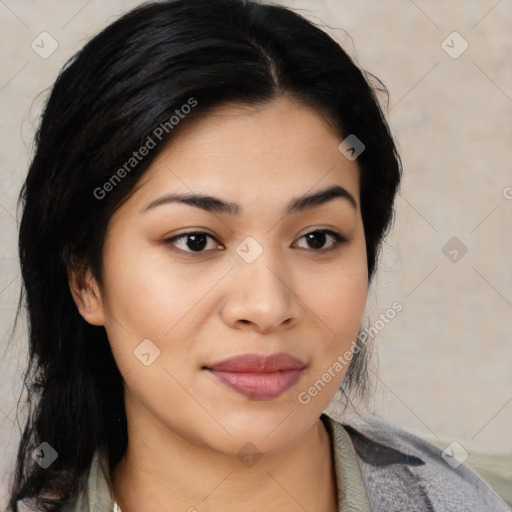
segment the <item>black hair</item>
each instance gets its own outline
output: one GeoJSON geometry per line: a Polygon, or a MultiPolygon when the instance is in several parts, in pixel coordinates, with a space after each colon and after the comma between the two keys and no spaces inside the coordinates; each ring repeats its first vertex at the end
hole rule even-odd
{"type": "MultiPolygon", "coordinates": [[[[68,270],[90,268],[100,283],[102,278],[102,249],[109,218],[134,191],[135,185],[167,142],[193,119],[199,119],[215,107],[230,103],[258,106],[286,96],[313,107],[333,121],[341,141],[353,133],[366,147],[356,160],[360,171],[360,201],[366,244],[369,284],[374,275],[381,244],[392,223],[394,199],[401,179],[401,161],[375,91],[387,93],[386,87],[373,75],[360,69],[332,37],[299,14],[287,8],[248,0],[171,0],[142,4],[106,27],[64,65],[48,97],[35,138],[35,150],[18,202],[24,206],[18,236],[23,285],[17,312],[25,301],[29,324],[29,358],[23,381],[27,394],[28,415],[20,440],[8,507],[15,512],[19,501],[33,499],[37,511],[70,511],[79,490],[80,477],[89,466],[96,449],[106,453],[111,470],[126,452],[127,435],[122,378],[111,352],[105,329],[86,322],[80,315],[69,289],[68,270]],[[59,456],[46,470],[33,460],[31,453],[41,442],[48,442],[59,456]],[[146,157],[126,166],[135,151],[147,143],[149,136],[156,144],[146,157]]],[[[363,343],[356,352],[342,384],[343,391],[364,394],[368,384],[368,345],[363,343]]]]}

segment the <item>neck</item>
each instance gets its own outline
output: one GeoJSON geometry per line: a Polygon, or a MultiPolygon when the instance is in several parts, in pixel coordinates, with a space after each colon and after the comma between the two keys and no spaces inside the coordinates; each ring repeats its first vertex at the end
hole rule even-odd
{"type": "Polygon", "coordinates": [[[178,510],[191,512],[221,511],[226,512],[243,510],[249,512],[296,511],[333,512],[337,510],[336,483],[329,434],[319,418],[297,443],[276,454],[264,456],[253,465],[243,465],[238,457],[208,449],[191,443],[167,429],[165,436],[142,427],[129,429],[129,441],[126,453],[114,470],[112,477],[115,499],[123,512],[140,512],[178,510]]]}

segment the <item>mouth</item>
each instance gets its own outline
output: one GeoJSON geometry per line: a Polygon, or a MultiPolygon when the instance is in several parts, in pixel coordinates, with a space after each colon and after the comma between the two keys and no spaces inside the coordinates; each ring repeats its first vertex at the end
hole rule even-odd
{"type": "Polygon", "coordinates": [[[277,397],[295,385],[300,378],[306,366],[303,361],[283,352],[264,356],[256,354],[245,354],[233,357],[210,366],[204,366],[203,369],[207,370],[222,383],[242,395],[255,400],[269,400],[277,397]]]}

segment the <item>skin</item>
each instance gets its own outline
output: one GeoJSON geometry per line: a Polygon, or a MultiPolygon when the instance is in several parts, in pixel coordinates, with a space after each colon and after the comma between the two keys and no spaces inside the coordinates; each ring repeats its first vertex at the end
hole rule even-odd
{"type": "Polygon", "coordinates": [[[304,511],[332,512],[337,509],[335,476],[328,433],[319,418],[341,383],[348,366],[344,366],[306,406],[296,398],[314,384],[354,342],[365,307],[368,287],[365,242],[359,200],[359,168],[337,149],[341,140],[323,114],[290,98],[280,98],[261,107],[226,105],[181,128],[143,176],[133,196],[110,218],[103,253],[104,283],[98,283],[89,271],[81,276],[71,273],[70,285],[81,315],[91,324],[104,326],[124,382],[129,439],[127,453],[112,473],[115,497],[123,512],[186,511],[304,511]],[[203,367],[242,353],[269,354],[284,351],[307,363],[298,384],[270,401],[250,399],[229,388],[203,367]],[[182,203],[163,204],[140,213],[148,203],[168,193],[205,193],[240,205],[240,215],[213,213],[182,203]],[[335,185],[345,188],[357,202],[355,210],[347,199],[337,198],[302,212],[283,215],[290,200],[335,185]],[[160,349],[160,355],[147,367],[134,354],[134,350],[147,338],[160,349]],[[235,251],[246,237],[253,237],[264,251],[250,264],[235,251]],[[349,239],[329,252],[335,240],[328,234],[315,245],[303,235],[327,228],[349,239]],[[251,467],[242,464],[236,453],[250,441],[262,457],[251,467]],[[170,242],[171,237],[196,230],[211,235],[195,253],[189,236],[170,242]]]}

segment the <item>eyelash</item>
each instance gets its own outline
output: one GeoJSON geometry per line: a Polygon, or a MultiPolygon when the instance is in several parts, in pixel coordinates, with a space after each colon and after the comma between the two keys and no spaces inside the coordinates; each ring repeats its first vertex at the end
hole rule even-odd
{"type": "MultiPolygon", "coordinates": [[[[332,237],[334,240],[333,244],[328,249],[311,249],[313,252],[322,254],[324,253],[328,253],[337,249],[343,244],[348,242],[347,238],[331,230],[326,229],[322,230],[314,230],[303,235],[299,240],[313,233],[324,233],[332,237]]],[[[197,231],[191,231],[164,240],[164,243],[171,245],[176,241],[192,235],[205,235],[218,243],[218,241],[211,235],[205,232],[197,231]]],[[[199,251],[194,251],[179,249],[176,248],[177,251],[193,255],[195,254],[199,255],[208,252],[203,250],[199,251]]]]}

